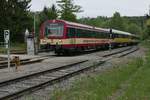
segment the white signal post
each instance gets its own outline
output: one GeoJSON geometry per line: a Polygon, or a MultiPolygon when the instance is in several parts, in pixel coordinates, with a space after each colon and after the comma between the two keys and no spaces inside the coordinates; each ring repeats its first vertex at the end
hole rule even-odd
{"type": "Polygon", "coordinates": [[[7,50],[8,58],[8,70],[10,70],[10,30],[4,30],[4,35],[5,45],[7,50]]]}
{"type": "Polygon", "coordinates": [[[109,38],[110,36],[109,43],[109,50],[111,51],[112,46],[111,42],[112,36],[112,29],[110,29],[110,34],[109,38]]]}

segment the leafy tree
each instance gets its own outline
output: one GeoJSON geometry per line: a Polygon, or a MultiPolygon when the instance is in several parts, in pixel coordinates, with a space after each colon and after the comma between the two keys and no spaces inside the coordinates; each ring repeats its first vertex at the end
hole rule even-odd
{"type": "Polygon", "coordinates": [[[75,22],[77,21],[75,13],[77,13],[81,12],[81,6],[77,5],[75,5],[73,4],[73,0],[60,0],[58,1],[57,1],[59,8],[60,6],[60,11],[59,11],[61,16],[61,20],[62,19],[75,22]]]}
{"type": "Polygon", "coordinates": [[[1,23],[0,28],[1,26],[0,31],[0,33],[3,34],[3,30],[6,29],[10,29],[11,35],[11,39],[14,41],[18,41],[23,42],[23,33],[24,33],[26,28],[29,28],[30,30],[31,25],[30,23],[31,19],[28,15],[29,9],[30,7],[29,2],[30,4],[31,0],[2,0],[2,2],[0,4],[0,21],[1,23]]]}
{"type": "Polygon", "coordinates": [[[123,18],[121,17],[119,12],[115,12],[111,20],[110,21],[109,25],[111,26],[109,27],[116,29],[124,31],[125,29],[125,24],[123,18]]]}
{"type": "Polygon", "coordinates": [[[53,19],[57,19],[58,15],[58,12],[54,4],[53,4],[51,8],[50,9],[50,18],[53,19]]]}
{"type": "Polygon", "coordinates": [[[90,25],[98,27],[106,27],[104,28],[108,27],[108,24],[109,18],[101,16],[99,16],[95,18],[88,18],[90,17],[84,18],[82,18],[77,21],[80,23],[90,25]]]}
{"type": "Polygon", "coordinates": [[[141,28],[137,25],[133,23],[131,24],[129,24],[127,28],[127,31],[133,34],[141,34],[142,32],[141,28]]]}
{"type": "Polygon", "coordinates": [[[44,7],[43,11],[40,13],[40,23],[42,23],[47,20],[49,19],[49,12],[47,7],[44,7]]]}
{"type": "Polygon", "coordinates": [[[49,9],[49,7],[44,7],[43,11],[39,12],[32,12],[31,11],[30,16],[34,17],[32,16],[35,16],[36,26],[36,34],[37,38],[39,35],[39,31],[42,23],[46,21],[47,20],[57,19],[58,17],[58,12],[55,6],[56,5],[52,5],[49,9]]]}
{"type": "Polygon", "coordinates": [[[39,16],[40,16],[40,24],[47,20],[57,19],[58,15],[57,10],[55,6],[56,5],[52,5],[52,7],[50,8],[44,7],[43,11],[41,12],[39,16]]]}
{"type": "Polygon", "coordinates": [[[146,27],[147,25],[146,29],[146,33],[150,36],[150,19],[148,19],[146,23],[146,27]]]}

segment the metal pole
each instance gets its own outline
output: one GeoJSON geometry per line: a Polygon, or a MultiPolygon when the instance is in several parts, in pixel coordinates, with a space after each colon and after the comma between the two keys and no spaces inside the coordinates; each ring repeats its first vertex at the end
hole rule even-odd
{"type": "Polygon", "coordinates": [[[10,70],[10,30],[4,30],[5,45],[7,50],[8,60],[8,70],[10,70]]]}
{"type": "Polygon", "coordinates": [[[110,29],[110,34],[109,38],[110,36],[109,43],[109,51],[111,51],[112,45],[111,45],[112,33],[112,29],[110,29]]]}
{"type": "Polygon", "coordinates": [[[34,36],[35,34],[36,26],[35,15],[34,13],[34,36]]]}
{"type": "Polygon", "coordinates": [[[7,51],[8,57],[8,70],[10,70],[10,41],[8,41],[8,47],[7,51]]]}
{"type": "Polygon", "coordinates": [[[111,51],[111,38],[109,41],[109,51],[111,51]]]}
{"type": "Polygon", "coordinates": [[[36,14],[34,12],[34,38],[33,36],[34,42],[34,51],[36,55],[37,53],[37,48],[36,44],[37,46],[36,39],[36,14]]]}
{"type": "Polygon", "coordinates": [[[149,17],[150,15],[150,4],[149,6],[149,17]]]}

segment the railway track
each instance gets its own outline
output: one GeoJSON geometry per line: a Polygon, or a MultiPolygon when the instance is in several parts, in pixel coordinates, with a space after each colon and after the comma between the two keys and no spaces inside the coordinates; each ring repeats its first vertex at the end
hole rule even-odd
{"type": "MultiPolygon", "coordinates": [[[[40,62],[46,58],[44,57],[48,57],[51,56],[51,58],[58,57],[54,55],[47,55],[43,56],[34,58],[32,58],[28,59],[30,58],[26,59],[20,60],[21,63],[19,64],[24,65],[29,64],[36,63],[40,62]]],[[[99,57],[105,57],[113,55],[120,52],[120,54],[123,50],[124,51],[131,49],[133,47],[130,47],[126,48],[122,50],[121,50],[118,52],[113,52],[105,54],[105,53],[99,57]]],[[[8,63],[6,59],[4,60],[0,60],[0,69],[2,69],[8,67],[8,63]]],[[[89,55],[89,56],[97,52],[92,53],[94,52],[89,52],[81,55],[89,55]]],[[[14,67],[15,65],[15,64],[11,62],[11,67],[14,67]]],[[[106,51],[102,51],[100,52],[104,52],[106,51]]]]}
{"type": "Polygon", "coordinates": [[[6,59],[7,58],[1,57],[0,56],[0,61],[5,61],[6,59]]]}
{"type": "MultiPolygon", "coordinates": [[[[27,51],[25,50],[11,50],[10,53],[13,54],[27,54],[27,51]]],[[[39,52],[37,53],[48,52],[53,51],[49,49],[41,49],[37,51],[39,52]]]]}
{"type": "Polygon", "coordinates": [[[85,63],[89,63],[89,61],[87,60],[82,61],[74,63],[69,65],[63,66],[56,68],[40,72],[39,72],[25,76],[19,78],[13,79],[6,81],[0,83],[0,100],[11,100],[19,97],[23,95],[28,94],[35,91],[40,89],[49,85],[52,85],[65,79],[67,79],[74,76],[79,74],[92,68],[97,67],[97,65],[103,64],[104,63],[108,60],[113,59],[113,57],[122,57],[131,53],[139,49],[137,48],[133,48],[131,49],[130,49],[118,52],[119,53],[115,52],[112,54],[102,55],[105,56],[105,57],[99,61],[98,62],[96,65],[91,65],[85,64],[89,66],[85,66],[84,67],[85,63]]]}

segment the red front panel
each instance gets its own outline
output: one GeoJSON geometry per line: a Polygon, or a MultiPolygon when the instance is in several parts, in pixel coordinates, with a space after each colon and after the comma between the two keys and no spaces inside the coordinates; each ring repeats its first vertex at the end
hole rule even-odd
{"type": "Polygon", "coordinates": [[[40,32],[40,39],[48,38],[49,39],[65,39],[66,37],[67,28],[66,30],[67,23],[66,25],[65,21],[59,20],[49,20],[45,22],[41,25],[40,32]],[[46,37],[45,34],[45,28],[47,23],[51,24],[52,22],[52,24],[57,23],[62,23],[64,25],[63,36],[52,36],[46,37]]]}

